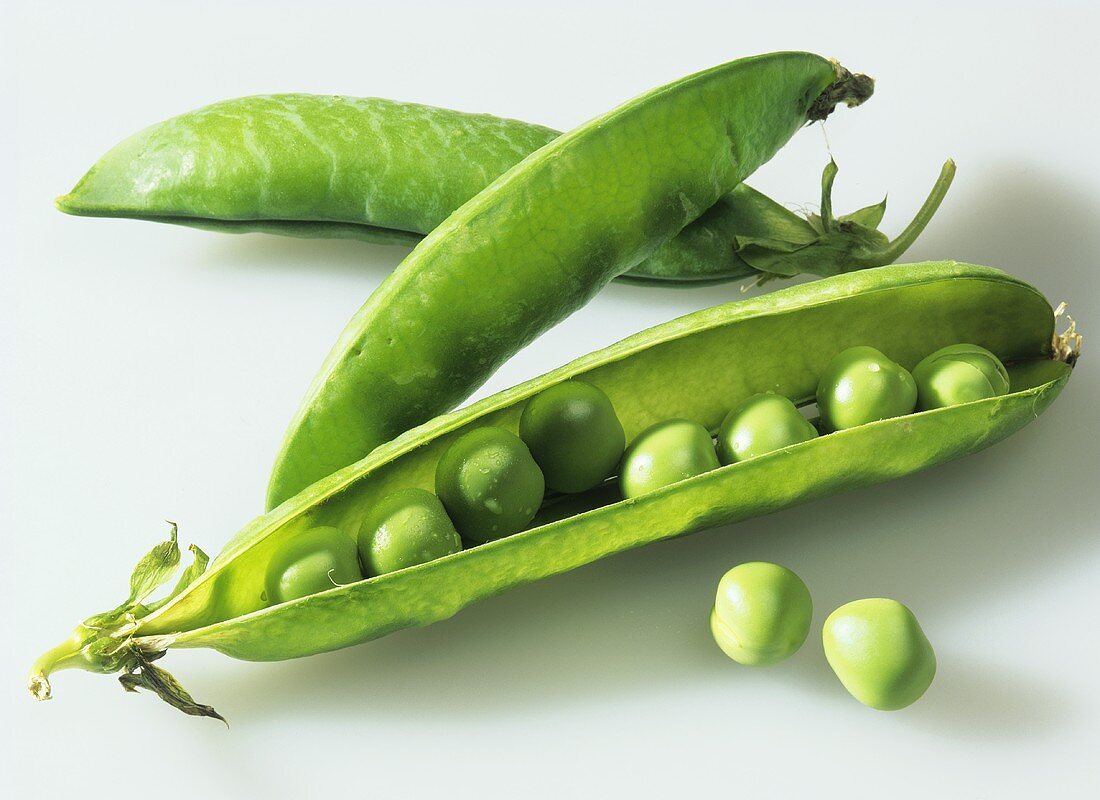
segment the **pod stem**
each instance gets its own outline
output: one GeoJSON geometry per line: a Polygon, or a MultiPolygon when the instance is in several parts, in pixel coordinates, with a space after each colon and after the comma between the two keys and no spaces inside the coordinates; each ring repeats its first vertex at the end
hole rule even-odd
{"type": "Polygon", "coordinates": [[[74,668],[95,669],[85,656],[83,650],[87,640],[78,630],[69,638],[40,656],[32,667],[27,688],[36,700],[42,701],[52,699],[52,690],[48,675],[63,669],[74,668]]]}
{"type": "Polygon", "coordinates": [[[891,263],[897,260],[915,241],[938,210],[952,183],[956,172],[956,165],[952,159],[948,159],[941,169],[940,174],[926,199],[917,213],[905,229],[882,250],[875,254],[876,263],[891,263]]]}
{"type": "Polygon", "coordinates": [[[843,103],[849,107],[859,106],[873,95],[874,89],[874,80],[866,74],[852,73],[837,62],[833,61],[836,78],[814,101],[807,113],[808,122],[822,121],[830,115],[838,104],[843,103]]]}

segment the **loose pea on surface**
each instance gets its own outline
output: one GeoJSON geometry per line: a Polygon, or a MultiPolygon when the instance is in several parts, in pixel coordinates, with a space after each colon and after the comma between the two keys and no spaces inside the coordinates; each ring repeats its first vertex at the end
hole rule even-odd
{"type": "Polygon", "coordinates": [[[780,565],[764,562],[751,562],[739,565],[728,571],[721,579],[710,618],[710,627],[716,643],[732,659],[742,664],[755,666],[773,664],[787,658],[799,649],[807,637],[812,617],[812,601],[805,583],[792,571],[780,565]]]}
{"type": "Polygon", "coordinates": [[[916,409],[917,391],[913,376],[904,368],[873,347],[857,346],[838,353],[827,365],[817,387],[817,400],[821,419],[829,430],[837,431],[880,420],[910,414],[916,409]]]}
{"type": "Polygon", "coordinates": [[[622,456],[625,446],[624,430],[607,395],[597,387],[579,380],[570,380],[548,388],[529,400],[524,408],[520,421],[520,437],[528,447],[544,475],[547,487],[556,491],[568,493],[582,492],[597,486],[614,471],[622,456]]]}
{"type": "Polygon", "coordinates": [[[525,444],[514,434],[499,427],[485,427],[472,430],[455,440],[444,453],[436,468],[436,492],[459,533],[464,537],[477,542],[486,542],[510,535],[523,529],[532,521],[542,502],[545,486],[544,477],[525,444]]]}
{"type": "Polygon", "coordinates": [[[823,645],[828,662],[848,692],[863,704],[879,710],[898,710],[911,704],[922,696],[932,681],[936,670],[935,654],[917,619],[907,607],[892,599],[872,598],[850,602],[836,609],[826,620],[823,630],[823,645]]]}
{"type": "Polygon", "coordinates": [[[633,440],[623,456],[620,478],[620,487],[624,498],[631,498],[695,476],[716,469],[720,466],[709,432],[699,423],[683,419],[672,419],[657,423],[644,430],[633,440]]]}
{"type": "Polygon", "coordinates": [[[358,537],[358,548],[361,560],[368,574],[379,575],[424,563],[458,552],[462,549],[461,539],[439,499],[430,492],[416,488],[408,488],[393,492],[385,497],[372,508],[361,525],[358,537]]]}
{"type": "Polygon", "coordinates": [[[317,527],[308,530],[286,542],[272,558],[268,565],[265,577],[266,600],[271,604],[283,603],[357,581],[363,578],[359,565],[355,543],[339,529],[332,527],[317,527]]]}
{"type": "Polygon", "coordinates": [[[781,395],[760,393],[749,397],[730,410],[721,424],[717,438],[717,453],[722,464],[729,464],[751,458],[817,437],[817,431],[811,423],[803,417],[791,400],[781,395]]]}
{"type": "Polygon", "coordinates": [[[1009,376],[1003,364],[997,356],[981,346],[963,343],[942,348],[923,359],[914,369],[913,375],[918,391],[918,407],[922,410],[930,410],[1007,394],[1009,390],[1009,376]]]}

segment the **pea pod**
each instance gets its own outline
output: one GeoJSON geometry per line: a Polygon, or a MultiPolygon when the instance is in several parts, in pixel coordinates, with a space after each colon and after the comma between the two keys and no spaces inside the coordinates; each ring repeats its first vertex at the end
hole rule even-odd
{"type": "MultiPolygon", "coordinates": [[[[561,135],[557,130],[509,119],[376,98],[299,94],[280,94],[229,99],[162,121],[128,138],[106,153],[56,205],[66,213],[84,216],[137,218],[230,233],[261,232],[305,238],[342,238],[412,246],[460,206],[525,157],[561,135]]],[[[619,277],[624,280],[671,285],[697,285],[761,275],[787,276],[804,272],[822,276],[894,262],[928,223],[950,183],[954,167],[949,161],[925,205],[910,226],[892,243],[878,229],[886,201],[834,219],[829,198],[835,166],[827,167],[822,213],[804,218],[745,184],[738,185],[674,238],[619,277]]]]}
{"type": "Polygon", "coordinates": [[[245,526],[201,575],[189,574],[164,601],[146,602],[156,585],[168,580],[180,557],[174,538],[149,555],[136,569],[130,598],[113,611],[90,618],[68,640],[41,658],[32,671],[31,690],[40,698],[49,697],[49,672],[66,667],[121,673],[126,688],[147,687],[189,713],[207,714],[209,707],[195,702],[154,661],[172,647],[210,647],[237,658],[260,661],[294,658],[353,645],[402,628],[442,621],[472,602],[633,547],[770,512],[813,499],[899,477],[983,449],[1030,423],[1054,400],[1069,377],[1080,343],[1073,330],[1054,336],[1055,313],[1037,290],[997,270],[951,262],[932,262],[853,273],[698,312],[655,327],[536,378],[409,431],[245,526]],[[725,466],[633,499],[616,501],[617,492],[599,490],[545,506],[531,529],[442,558],[271,607],[262,598],[267,563],[297,536],[321,525],[354,532],[380,500],[399,488],[432,488],[437,462],[453,441],[474,429],[493,426],[516,432],[527,399],[567,380],[580,379],[602,390],[612,401],[629,440],[659,420],[684,416],[716,431],[729,407],[759,392],[773,390],[804,404],[812,400],[821,373],[836,353],[861,343],[876,347],[909,369],[930,352],[959,340],[981,345],[1006,362],[1011,384],[1007,395],[864,424],[725,466]]]}
{"type": "Polygon", "coordinates": [[[861,103],[869,91],[869,81],[813,54],[781,53],[729,62],[654,90],[548,143],[504,174],[436,227],[377,289],[347,325],[313,381],[283,440],[268,486],[269,509],[316,481],[355,461],[399,433],[457,405],[486,380],[505,359],[586,302],[611,279],[642,260],[734,188],[781,147],[808,120],[824,117],[839,102],[861,103]]]}

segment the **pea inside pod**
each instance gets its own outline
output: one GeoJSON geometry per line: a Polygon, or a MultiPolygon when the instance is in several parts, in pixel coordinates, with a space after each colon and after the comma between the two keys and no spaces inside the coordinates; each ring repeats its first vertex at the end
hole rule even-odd
{"type": "Polygon", "coordinates": [[[632,498],[708,472],[720,466],[710,434],[701,424],[690,420],[672,419],[657,423],[639,434],[627,449],[623,457],[620,478],[620,488],[624,498],[632,498]]]}
{"type": "Polygon", "coordinates": [[[873,347],[860,345],[846,349],[836,355],[827,365],[818,385],[816,396],[822,422],[830,430],[836,431],[880,420],[910,414],[917,406],[917,389],[913,377],[907,370],[873,347]]]}
{"type": "Polygon", "coordinates": [[[717,453],[722,464],[729,464],[755,457],[814,438],[818,435],[816,429],[810,421],[805,418],[789,398],[769,393],[760,393],[746,399],[732,409],[723,420],[717,436],[717,453]]]}
{"type": "Polygon", "coordinates": [[[520,437],[528,447],[544,475],[547,487],[557,492],[576,493],[592,489],[614,473],[625,449],[625,433],[606,394],[596,387],[582,381],[572,380],[551,387],[528,401],[520,418],[520,437]]]}
{"type": "Polygon", "coordinates": [[[1054,310],[1035,289],[996,270],[949,262],[936,262],[850,274],[698,312],[651,329],[406,433],[241,529],[208,566],[200,559],[172,584],[180,557],[175,538],[156,547],[136,569],[133,596],[112,610],[92,617],[34,664],[29,686],[36,697],[48,697],[52,671],[79,667],[102,673],[120,672],[126,687],[149,689],[190,714],[216,713],[193,700],[164,670],[162,656],[173,647],[210,647],[233,657],[261,661],[299,657],[360,643],[402,628],[440,622],[475,601],[633,547],[740,520],[912,473],[985,448],[1034,421],[1062,390],[1076,360],[1080,341],[1072,330],[1056,335],[1054,310]],[[578,378],[614,397],[616,414],[631,441],[657,421],[685,417],[715,431],[732,405],[768,388],[801,403],[812,399],[821,374],[805,365],[825,365],[837,351],[869,341],[905,366],[952,342],[975,342],[997,354],[1008,370],[1011,391],[1007,395],[850,428],[706,472],[686,481],[624,500],[602,490],[569,497],[570,511],[512,535],[409,569],[396,571],[269,607],[261,598],[270,559],[305,530],[323,525],[355,532],[379,501],[399,488],[430,488],[443,454],[469,432],[492,426],[514,432],[528,400],[552,386],[578,378]],[[161,584],[174,587],[158,598],[153,592],[161,584]]]}
{"type": "Polygon", "coordinates": [[[267,568],[265,595],[269,603],[282,603],[317,594],[339,586],[353,583],[362,579],[355,546],[351,539],[337,528],[322,526],[306,531],[285,544],[272,559],[267,568]]]}
{"type": "Polygon", "coordinates": [[[1009,379],[1007,371],[995,354],[977,345],[964,343],[948,346],[940,349],[925,358],[914,368],[913,375],[918,393],[918,405],[923,411],[1003,395],[1009,391],[1009,379]]]}
{"type": "Polygon", "coordinates": [[[542,502],[545,489],[544,476],[525,445],[515,434],[497,427],[475,428],[455,441],[440,458],[436,473],[436,492],[459,532],[465,537],[477,542],[488,542],[520,531],[532,521],[542,502]]]}
{"type": "Polygon", "coordinates": [[[357,541],[361,560],[369,575],[380,575],[425,563],[459,552],[462,548],[460,537],[439,499],[429,492],[415,488],[406,488],[388,495],[372,508],[361,525],[357,541]]]}

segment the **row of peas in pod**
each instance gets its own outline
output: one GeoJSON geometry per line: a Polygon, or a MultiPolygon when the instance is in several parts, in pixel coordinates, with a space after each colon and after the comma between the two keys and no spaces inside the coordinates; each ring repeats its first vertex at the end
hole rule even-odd
{"type": "MultiPolygon", "coordinates": [[[[361,579],[407,568],[461,551],[464,540],[482,544],[526,529],[542,505],[547,490],[568,494],[592,490],[617,472],[622,497],[631,498],[724,466],[818,437],[819,431],[788,398],[773,394],[756,394],[729,410],[714,439],[704,425],[685,419],[664,420],[648,427],[626,447],[625,432],[608,397],[599,388],[574,379],[555,385],[529,400],[521,416],[518,436],[498,426],[473,429],[455,440],[436,465],[435,494],[419,488],[397,489],[374,506],[361,524],[356,541],[337,528],[316,527],[289,541],[269,562],[265,589],[268,603],[284,602],[361,579]]],[[[1005,394],[1009,387],[1007,371],[994,353],[972,343],[945,347],[924,358],[911,373],[873,347],[859,346],[842,351],[827,364],[816,390],[821,429],[824,434],[884,419],[1005,394]]]]}

